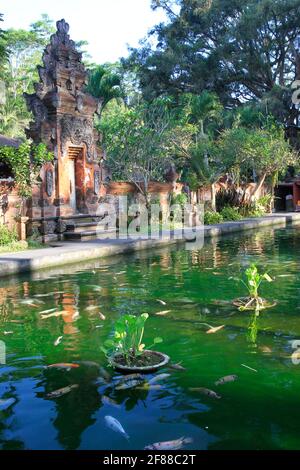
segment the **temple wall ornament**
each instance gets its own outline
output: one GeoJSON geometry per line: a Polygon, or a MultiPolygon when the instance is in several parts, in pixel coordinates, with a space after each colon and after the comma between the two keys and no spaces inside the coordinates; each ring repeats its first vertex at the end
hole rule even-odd
{"type": "Polygon", "coordinates": [[[95,171],[94,174],[94,191],[95,195],[98,195],[100,191],[100,183],[101,185],[100,176],[100,171],[95,171]]]}
{"type": "Polygon", "coordinates": [[[53,193],[54,186],[54,182],[53,171],[51,170],[47,170],[46,173],[46,192],[49,197],[51,197],[53,193]]]}

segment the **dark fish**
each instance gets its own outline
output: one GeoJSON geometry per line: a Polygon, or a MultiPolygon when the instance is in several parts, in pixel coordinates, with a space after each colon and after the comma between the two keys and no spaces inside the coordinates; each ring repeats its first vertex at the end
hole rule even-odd
{"type": "Polygon", "coordinates": [[[64,369],[69,370],[73,368],[77,368],[80,367],[79,364],[71,363],[56,363],[54,364],[48,365],[47,368],[53,368],[64,369]]]}
{"type": "Polygon", "coordinates": [[[179,450],[184,446],[182,445],[188,444],[193,442],[194,441],[190,438],[181,437],[179,439],[171,441],[159,442],[149,445],[144,448],[146,450],[179,450]]]}
{"type": "Polygon", "coordinates": [[[138,386],[141,382],[140,380],[136,380],[132,379],[124,382],[119,383],[115,388],[117,390],[125,390],[134,388],[138,386]]]}
{"type": "Polygon", "coordinates": [[[176,364],[171,364],[170,363],[169,368],[176,370],[185,371],[188,370],[184,367],[180,365],[182,364],[178,363],[176,364]]]}
{"type": "Polygon", "coordinates": [[[54,391],[47,394],[46,397],[49,398],[57,398],[64,395],[68,393],[72,390],[79,387],[79,385],[77,384],[73,384],[54,391]]]}
{"type": "Polygon", "coordinates": [[[225,376],[219,379],[215,382],[215,385],[222,385],[226,383],[232,382],[238,379],[238,376],[236,375],[227,375],[229,376],[225,376]]]}
{"type": "Polygon", "coordinates": [[[194,392],[198,392],[208,396],[215,399],[219,399],[222,397],[212,390],[206,388],[200,387],[198,388],[189,388],[190,391],[194,392]]]}
{"type": "Polygon", "coordinates": [[[155,376],[149,380],[149,384],[153,384],[159,381],[167,379],[169,376],[170,378],[170,374],[166,373],[161,373],[163,374],[159,374],[155,376]]]}
{"type": "Polygon", "coordinates": [[[224,328],[226,326],[224,325],[220,325],[222,326],[214,327],[213,327],[206,331],[207,334],[210,334],[215,333],[224,328]]]}

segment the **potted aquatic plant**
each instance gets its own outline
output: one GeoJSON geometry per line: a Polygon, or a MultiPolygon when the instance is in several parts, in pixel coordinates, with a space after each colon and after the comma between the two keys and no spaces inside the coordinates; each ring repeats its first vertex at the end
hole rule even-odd
{"type": "Polygon", "coordinates": [[[271,282],[274,280],[266,273],[260,274],[255,264],[251,264],[245,271],[246,283],[242,278],[241,281],[246,287],[248,291],[248,296],[239,298],[234,300],[233,304],[238,307],[240,311],[249,310],[254,310],[259,311],[268,308],[273,307],[277,302],[271,302],[261,297],[259,291],[260,286],[263,281],[271,282]]]}
{"type": "Polygon", "coordinates": [[[165,365],[169,362],[169,357],[160,352],[150,350],[151,347],[162,342],[162,338],[158,337],[154,338],[153,344],[146,349],[143,339],[145,324],[149,316],[146,312],[139,316],[131,315],[124,315],[115,322],[115,326],[113,337],[105,341],[103,351],[106,355],[111,366],[121,371],[127,372],[131,371],[142,372],[151,372],[165,365]]]}

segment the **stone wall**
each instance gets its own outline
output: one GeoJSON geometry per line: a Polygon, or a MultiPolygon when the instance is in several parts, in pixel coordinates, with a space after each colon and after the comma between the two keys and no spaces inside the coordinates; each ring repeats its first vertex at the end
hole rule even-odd
{"type": "Polygon", "coordinates": [[[21,199],[18,194],[13,182],[8,180],[0,179],[0,223],[6,224],[11,228],[16,227],[16,218],[19,214],[19,210],[21,203],[21,199]]]}

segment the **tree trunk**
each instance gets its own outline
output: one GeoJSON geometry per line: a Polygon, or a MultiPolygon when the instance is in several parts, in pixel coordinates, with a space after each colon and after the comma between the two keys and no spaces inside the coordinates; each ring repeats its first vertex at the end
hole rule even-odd
{"type": "Polygon", "coordinates": [[[216,211],[216,192],[215,183],[212,183],[211,186],[211,202],[212,210],[215,211],[216,211]]]}
{"type": "Polygon", "coordinates": [[[258,196],[261,189],[265,181],[267,174],[265,173],[263,173],[260,177],[256,187],[252,193],[251,193],[250,197],[251,201],[254,201],[258,199],[258,196]]]}

